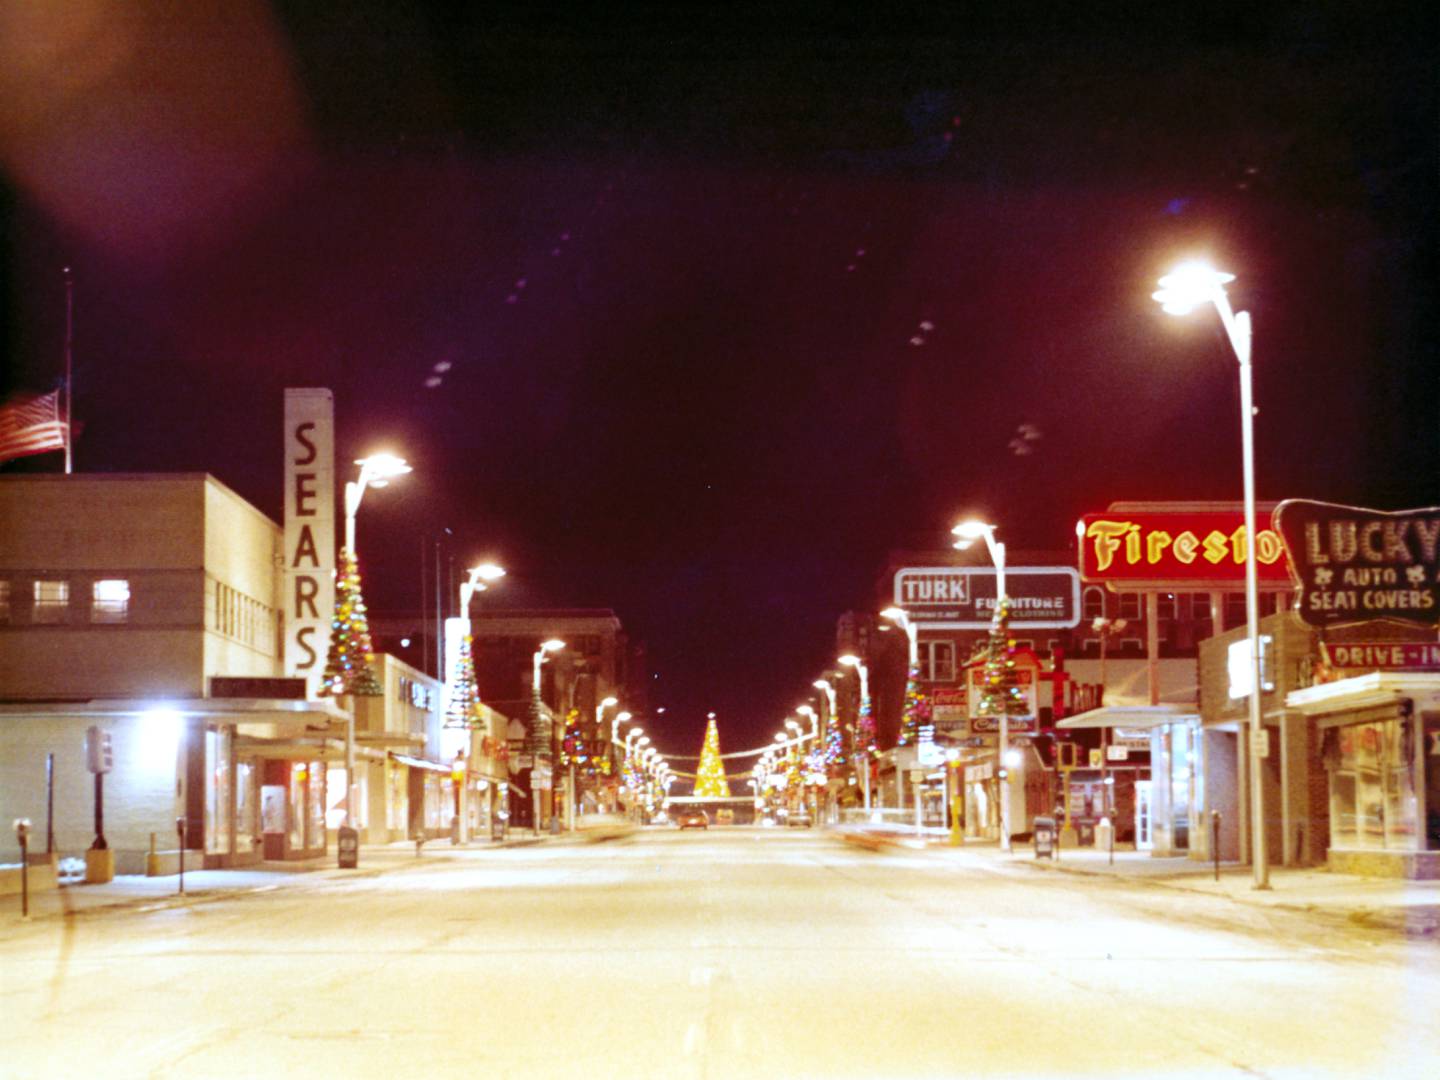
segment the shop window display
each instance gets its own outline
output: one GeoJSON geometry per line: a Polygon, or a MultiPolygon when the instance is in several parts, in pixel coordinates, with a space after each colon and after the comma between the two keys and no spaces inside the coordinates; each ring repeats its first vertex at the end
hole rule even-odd
{"type": "Polygon", "coordinates": [[[1397,719],[1332,728],[1325,733],[1324,754],[1330,773],[1331,826],[1334,846],[1342,848],[1412,850],[1417,848],[1419,800],[1413,781],[1410,726],[1397,719]]]}

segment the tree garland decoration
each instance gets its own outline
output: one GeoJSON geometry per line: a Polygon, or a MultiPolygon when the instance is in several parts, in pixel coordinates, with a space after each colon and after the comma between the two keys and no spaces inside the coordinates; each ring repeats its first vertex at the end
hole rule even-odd
{"type": "Polygon", "coordinates": [[[479,699],[472,653],[472,636],[467,634],[461,638],[453,681],[445,716],[445,728],[457,728],[478,729],[484,726],[479,699]]]}
{"type": "Polygon", "coordinates": [[[932,709],[929,699],[919,688],[920,668],[916,665],[911,665],[908,670],[903,718],[898,744],[902,746],[920,742],[922,729],[931,724],[932,709]]]}
{"type": "Polygon", "coordinates": [[[374,656],[361,584],[361,577],[354,554],[343,547],[338,556],[339,568],[336,581],[336,599],[326,664],[318,693],[324,695],[382,696],[383,689],[370,667],[374,656]]]}

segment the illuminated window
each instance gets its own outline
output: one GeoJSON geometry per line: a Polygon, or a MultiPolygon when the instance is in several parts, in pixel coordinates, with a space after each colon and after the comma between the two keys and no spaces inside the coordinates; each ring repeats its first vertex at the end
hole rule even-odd
{"type": "Polygon", "coordinates": [[[97,623],[119,623],[127,620],[130,597],[130,589],[128,581],[124,579],[102,579],[93,582],[91,621],[97,623]]]}
{"type": "Polygon", "coordinates": [[[1095,586],[1085,588],[1082,604],[1082,620],[1089,621],[1099,617],[1104,617],[1105,611],[1104,593],[1102,588],[1095,586]]]}
{"type": "Polygon", "coordinates": [[[938,682],[952,682],[955,677],[955,647],[953,642],[945,641],[921,641],[919,645],[919,657],[920,677],[921,681],[938,682]]]}
{"type": "Polygon", "coordinates": [[[33,600],[32,621],[36,623],[61,623],[66,621],[69,602],[68,580],[35,580],[33,584],[33,600]]]}

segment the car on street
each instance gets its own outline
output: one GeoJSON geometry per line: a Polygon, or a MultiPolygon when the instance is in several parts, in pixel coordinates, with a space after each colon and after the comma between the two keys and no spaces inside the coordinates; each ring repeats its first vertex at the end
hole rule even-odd
{"type": "Polygon", "coordinates": [[[709,818],[703,810],[691,810],[682,813],[678,818],[678,825],[680,829],[695,828],[707,829],[709,824],[709,818]]]}
{"type": "Polygon", "coordinates": [[[812,820],[809,814],[801,812],[791,812],[786,819],[786,825],[789,827],[802,827],[807,828],[812,826],[812,820]]]}

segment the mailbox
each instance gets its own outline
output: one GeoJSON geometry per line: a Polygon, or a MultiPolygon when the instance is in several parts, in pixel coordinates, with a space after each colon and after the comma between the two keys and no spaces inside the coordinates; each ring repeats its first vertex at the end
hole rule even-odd
{"type": "Polygon", "coordinates": [[[1052,817],[1036,816],[1033,823],[1033,839],[1036,858],[1054,858],[1056,835],[1056,820],[1052,817]]]}

